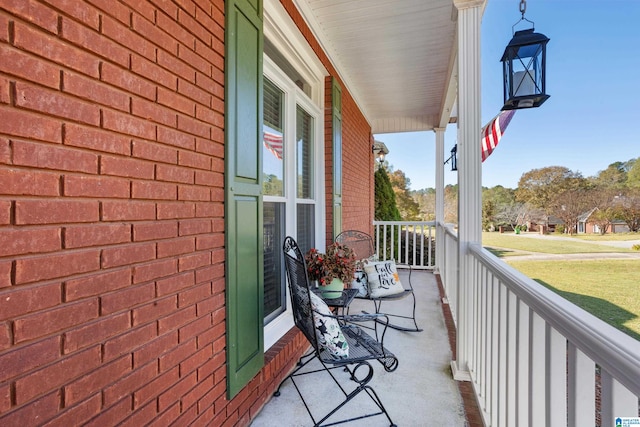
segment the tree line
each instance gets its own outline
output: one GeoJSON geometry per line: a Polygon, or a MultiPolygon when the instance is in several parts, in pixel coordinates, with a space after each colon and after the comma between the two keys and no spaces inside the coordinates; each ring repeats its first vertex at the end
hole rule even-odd
{"type": "MultiPolygon", "coordinates": [[[[584,177],[581,173],[562,166],[551,166],[532,170],[522,175],[515,189],[498,186],[483,189],[482,226],[487,231],[501,226],[516,227],[533,223],[544,224],[552,217],[558,218],[563,224],[564,231],[571,234],[578,230],[578,223],[584,215],[589,214],[590,221],[596,224],[603,235],[614,221],[623,221],[632,232],[640,231],[640,161],[640,157],[623,162],[615,162],[591,177],[584,177]]],[[[430,221],[435,219],[435,189],[410,190],[410,179],[400,170],[393,170],[386,161],[376,172],[376,220],[411,220],[430,221]],[[379,187],[386,189],[383,197],[379,197],[379,187]]],[[[457,185],[447,185],[444,190],[445,222],[457,223],[457,185]]]]}

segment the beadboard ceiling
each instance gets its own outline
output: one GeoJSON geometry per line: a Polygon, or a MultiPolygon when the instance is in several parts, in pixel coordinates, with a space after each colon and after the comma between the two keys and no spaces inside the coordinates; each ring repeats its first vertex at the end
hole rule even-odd
{"type": "Polygon", "coordinates": [[[456,86],[456,11],[452,0],[294,0],[299,9],[372,126],[373,133],[383,133],[425,130],[446,126],[454,108],[456,86]]]}

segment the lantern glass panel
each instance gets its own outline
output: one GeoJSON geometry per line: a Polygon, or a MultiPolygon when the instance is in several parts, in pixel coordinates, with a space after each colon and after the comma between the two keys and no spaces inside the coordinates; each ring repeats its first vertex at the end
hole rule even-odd
{"type": "Polygon", "coordinates": [[[540,45],[535,45],[536,49],[531,49],[531,46],[526,46],[519,49],[518,54],[513,60],[512,65],[512,77],[511,94],[514,96],[524,96],[538,94],[542,93],[542,85],[540,68],[542,49],[540,45]],[[534,53],[534,56],[523,56],[522,53],[534,53]]]}
{"type": "Polygon", "coordinates": [[[533,32],[533,28],[517,32],[505,50],[502,59],[503,64],[504,94],[505,104],[503,109],[512,109],[536,107],[540,105],[549,97],[545,92],[545,55],[546,45],[549,40],[546,36],[533,32]]]}

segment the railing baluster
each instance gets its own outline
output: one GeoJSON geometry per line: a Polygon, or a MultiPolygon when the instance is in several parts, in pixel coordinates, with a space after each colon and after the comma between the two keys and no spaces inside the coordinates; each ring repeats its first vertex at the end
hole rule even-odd
{"type": "Polygon", "coordinates": [[[489,276],[488,281],[491,287],[491,296],[489,310],[490,314],[491,330],[490,342],[487,347],[490,349],[490,358],[491,362],[489,366],[490,371],[488,376],[489,382],[490,413],[493,427],[498,425],[498,398],[499,366],[500,320],[500,289],[496,279],[489,276]]]}
{"type": "Polygon", "coordinates": [[[601,381],[602,385],[601,398],[602,412],[602,426],[615,425],[614,421],[615,417],[638,417],[638,398],[618,381],[612,377],[610,373],[601,368],[601,381]]]}
{"type": "Polygon", "coordinates": [[[505,390],[506,396],[506,417],[505,426],[516,426],[517,390],[517,374],[518,314],[518,301],[517,296],[512,292],[508,292],[507,322],[507,334],[506,373],[507,378],[505,390]]]}
{"type": "Polygon", "coordinates": [[[567,339],[548,325],[547,335],[548,361],[547,371],[548,379],[546,396],[548,408],[546,426],[553,427],[561,427],[566,426],[567,416],[566,396],[567,392],[567,339]]]}
{"type": "MultiPolygon", "coordinates": [[[[423,223],[420,227],[421,244],[420,245],[421,250],[420,255],[420,266],[424,268],[424,243],[425,235],[424,237],[425,232],[424,228],[424,224],[423,223]]],[[[430,259],[429,262],[430,264],[430,259]]]]}
{"type": "Polygon", "coordinates": [[[479,370],[480,385],[479,390],[484,404],[482,409],[486,411],[488,406],[487,401],[487,377],[488,355],[489,351],[488,346],[490,330],[489,327],[489,318],[488,302],[490,299],[491,287],[490,287],[486,278],[486,273],[481,276],[484,280],[480,282],[484,284],[481,288],[481,299],[482,303],[481,308],[481,325],[482,325],[480,334],[481,347],[481,351],[479,367],[480,371],[479,370]]]}
{"type": "Polygon", "coordinates": [[[533,427],[545,427],[546,421],[546,401],[545,397],[546,389],[546,360],[547,342],[546,338],[547,324],[538,314],[534,312],[531,317],[530,325],[531,329],[531,337],[530,358],[531,362],[530,377],[530,389],[529,402],[531,410],[530,415],[531,419],[530,424],[533,427]]]}
{"type": "Polygon", "coordinates": [[[517,390],[516,394],[517,398],[517,426],[528,426],[530,410],[529,404],[530,386],[530,379],[529,375],[531,362],[530,360],[531,324],[531,310],[520,298],[518,301],[518,338],[517,371],[517,390]]]}
{"type": "Polygon", "coordinates": [[[507,399],[507,362],[508,340],[508,290],[502,283],[498,283],[499,289],[499,323],[498,360],[497,391],[497,404],[496,411],[498,414],[496,426],[506,426],[507,407],[506,403],[507,399]]]}
{"type": "Polygon", "coordinates": [[[568,427],[579,427],[594,424],[595,414],[595,364],[582,352],[572,343],[568,343],[568,390],[567,394],[568,402],[568,427]]]}

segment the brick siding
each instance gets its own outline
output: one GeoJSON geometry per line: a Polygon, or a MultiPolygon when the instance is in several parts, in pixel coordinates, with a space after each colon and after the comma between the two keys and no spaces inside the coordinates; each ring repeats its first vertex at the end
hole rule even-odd
{"type": "Polygon", "coordinates": [[[81,1],[9,0],[0,4],[0,237],[0,425],[92,425],[245,424],[305,348],[303,339],[293,330],[278,348],[288,360],[270,351],[265,369],[230,403],[226,398],[224,276],[224,71],[224,1],[81,1]]]}
{"type": "MultiPolygon", "coordinates": [[[[91,425],[247,425],[308,346],[300,332],[292,330],[267,352],[265,367],[232,401],[226,400],[224,234],[224,1],[99,0],[66,2],[48,0],[8,0],[0,3],[0,306],[0,425],[35,425],[58,426],[87,423],[91,425]]],[[[371,229],[373,203],[371,129],[343,86],[344,194],[344,228],[371,229]]],[[[282,0],[332,75],[337,75],[289,0],[282,0]]],[[[328,225],[331,220],[331,206],[328,202],[328,225]]]]}

